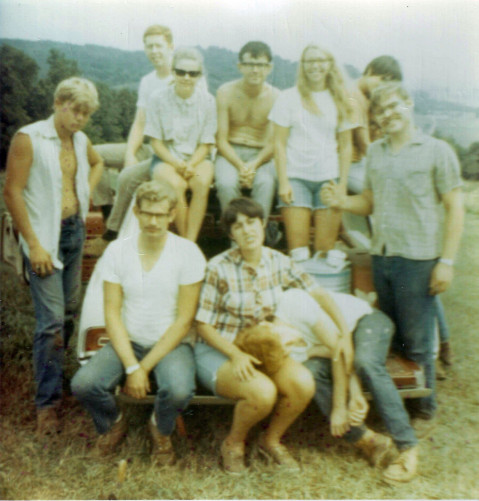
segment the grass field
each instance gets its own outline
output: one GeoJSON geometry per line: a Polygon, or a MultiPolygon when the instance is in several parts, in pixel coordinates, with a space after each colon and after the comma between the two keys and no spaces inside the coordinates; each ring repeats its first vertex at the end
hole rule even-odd
{"type": "MultiPolygon", "coordinates": [[[[302,465],[301,474],[286,474],[259,459],[255,444],[261,425],[252,430],[248,453],[249,474],[240,478],[231,478],[223,473],[218,464],[219,445],[226,434],[232,415],[231,407],[192,407],[185,415],[188,438],[173,438],[180,461],[173,467],[151,468],[148,458],[148,442],[144,425],[151,409],[141,406],[129,406],[126,411],[130,424],[129,437],[114,457],[100,461],[90,455],[95,433],[91,420],[72,397],[65,397],[61,418],[64,429],[57,444],[39,442],[34,438],[35,416],[31,362],[33,319],[29,289],[20,283],[9,267],[0,264],[1,280],[0,457],[0,499],[307,499],[479,499],[479,187],[477,183],[467,183],[466,190],[468,212],[465,232],[456,268],[456,278],[450,290],[443,295],[456,358],[447,380],[438,383],[439,412],[437,429],[431,437],[420,444],[420,473],[411,483],[392,487],[382,482],[380,473],[371,468],[351,446],[330,437],[327,424],[313,404],[288,432],[285,442],[302,465]],[[120,485],[117,481],[117,465],[123,458],[128,464],[126,480],[120,485]]],[[[72,350],[67,355],[66,374],[70,378],[78,367],[72,350]]],[[[367,422],[373,429],[382,430],[382,424],[372,410],[367,422]]]]}

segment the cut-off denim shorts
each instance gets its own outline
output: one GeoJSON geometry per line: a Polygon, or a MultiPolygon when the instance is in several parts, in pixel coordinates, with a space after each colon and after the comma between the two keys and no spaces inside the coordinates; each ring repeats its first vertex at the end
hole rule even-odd
{"type": "MultiPolygon", "coordinates": [[[[312,210],[326,209],[329,207],[322,203],[320,194],[321,188],[325,185],[330,182],[330,180],[318,181],[320,182],[306,180],[297,178],[290,178],[289,181],[293,191],[293,202],[290,204],[286,204],[280,200],[278,206],[281,207],[297,207],[308,208],[312,210]]],[[[335,178],[334,181],[338,182],[340,178],[335,178]]]]}

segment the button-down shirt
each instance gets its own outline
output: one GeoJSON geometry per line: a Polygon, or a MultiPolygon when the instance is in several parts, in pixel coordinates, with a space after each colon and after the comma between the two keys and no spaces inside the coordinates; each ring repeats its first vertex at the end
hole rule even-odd
{"type": "Polygon", "coordinates": [[[373,236],[371,253],[420,260],[439,258],[442,250],[443,236],[444,209],[441,199],[442,195],[462,185],[458,160],[451,147],[445,142],[416,131],[412,140],[397,152],[391,151],[388,136],[373,143],[368,149],[365,188],[373,191],[373,236]]]}
{"type": "MultiPolygon", "coordinates": [[[[58,257],[61,224],[63,175],[59,159],[61,147],[61,141],[58,136],[54,123],[53,114],[49,119],[31,124],[21,128],[19,132],[29,135],[33,149],[33,160],[28,179],[23,194],[30,222],[35,233],[43,248],[50,253],[54,267],[58,269],[63,269],[63,264],[58,257]]],[[[73,142],[77,165],[77,169],[75,177],[75,188],[79,203],[81,216],[85,221],[89,206],[89,186],[88,181],[90,169],[87,150],[88,138],[83,132],[79,131],[73,134],[73,142]]],[[[23,251],[29,258],[29,247],[21,235],[20,238],[23,251]]]]}
{"type": "Polygon", "coordinates": [[[291,288],[299,288],[311,292],[319,287],[313,278],[299,268],[290,258],[279,252],[263,246],[260,262],[256,268],[245,262],[238,248],[228,250],[210,260],[207,266],[205,280],[202,286],[196,320],[214,326],[222,336],[232,343],[241,329],[255,325],[275,313],[281,295],[284,290],[291,288]]]}
{"type": "Polygon", "coordinates": [[[149,99],[146,114],[145,135],[161,140],[175,156],[183,160],[188,160],[200,144],[215,144],[215,137],[217,126],[216,104],[214,98],[208,93],[197,88],[190,98],[184,99],[177,95],[172,85],[166,89],[155,91],[149,99]]]}

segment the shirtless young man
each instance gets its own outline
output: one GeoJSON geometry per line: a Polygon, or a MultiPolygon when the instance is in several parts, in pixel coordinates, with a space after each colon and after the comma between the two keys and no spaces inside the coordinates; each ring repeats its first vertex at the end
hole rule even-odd
{"type": "Polygon", "coordinates": [[[218,126],[217,141],[218,154],[215,165],[215,181],[222,212],[231,200],[240,196],[242,188],[251,188],[251,197],[261,205],[267,222],[276,189],[276,176],[273,160],[272,128],[267,118],[279,91],[265,81],[272,69],[272,54],[270,48],[262,42],[253,41],[248,43],[240,49],[238,68],[242,75],[241,79],[223,84],[217,91],[218,126]]]}
{"type": "Polygon", "coordinates": [[[134,120],[126,144],[110,144],[100,145],[96,148],[103,158],[106,165],[124,167],[119,176],[118,181],[117,195],[113,204],[113,196],[107,172],[103,176],[99,185],[92,196],[94,204],[101,207],[106,223],[107,230],[102,237],[91,240],[85,245],[85,254],[98,257],[102,254],[109,242],[116,238],[135,191],[141,182],[151,179],[149,170],[152,156],[152,151],[147,145],[143,145],[147,103],[152,93],[159,89],[165,89],[172,80],[171,71],[171,58],[173,51],[173,39],[171,31],[167,26],[153,25],[147,28],[143,36],[145,54],[155,69],[141,79],[138,93],[137,108],[134,120]]]}
{"type": "Polygon", "coordinates": [[[33,345],[33,353],[36,387],[37,435],[54,434],[58,432],[59,425],[55,409],[62,397],[62,370],[63,354],[74,327],[73,318],[80,301],[82,248],[85,235],[84,223],[89,207],[89,195],[101,176],[103,164],[101,158],[93,148],[87,137],[81,130],[87,123],[90,116],[99,106],[96,87],[89,81],[81,78],[74,77],[60,82],[54,94],[54,114],[46,120],[37,122],[22,128],[13,138],[8,155],[4,194],[7,207],[20,234],[21,244],[29,275],[31,291],[35,310],[36,326],[33,345]]]}

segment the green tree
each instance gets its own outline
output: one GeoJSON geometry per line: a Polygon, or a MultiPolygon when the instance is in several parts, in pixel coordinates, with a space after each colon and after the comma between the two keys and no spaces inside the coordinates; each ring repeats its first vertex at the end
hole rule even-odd
{"type": "Polygon", "coordinates": [[[39,68],[35,61],[21,51],[5,44],[0,47],[0,95],[2,99],[2,104],[0,108],[0,167],[4,168],[9,145],[11,139],[16,131],[22,126],[31,121],[31,117],[26,109],[26,104],[32,92],[33,87],[39,68]]]}

